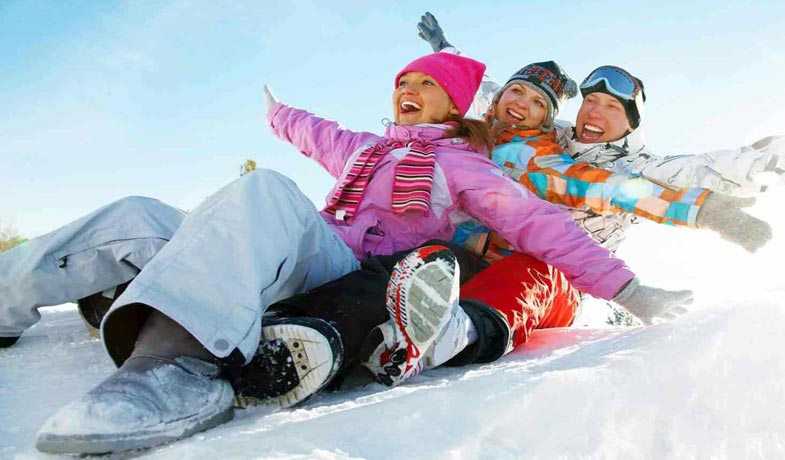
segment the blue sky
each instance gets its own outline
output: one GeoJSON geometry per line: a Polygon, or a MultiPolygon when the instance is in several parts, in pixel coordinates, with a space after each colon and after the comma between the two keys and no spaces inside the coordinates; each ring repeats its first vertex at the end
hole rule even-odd
{"type": "MultiPolygon", "coordinates": [[[[526,63],[554,59],[578,81],[599,64],[615,64],[629,69],[645,81],[648,99],[644,122],[650,143],[660,154],[693,153],[750,143],[768,134],[785,134],[785,5],[780,1],[761,1],[748,5],[719,1],[641,3],[626,1],[563,2],[494,1],[492,11],[476,2],[351,1],[161,2],[30,1],[2,0],[0,11],[0,224],[12,224],[25,236],[37,236],[125,195],[152,196],[184,209],[194,208],[203,198],[238,176],[246,157],[290,175],[319,206],[331,183],[330,177],[271,134],[265,123],[261,86],[267,81],[283,101],[340,121],[350,129],[382,132],[381,120],[391,115],[390,99],[393,75],[410,60],[430,50],[416,35],[416,24],[425,10],[435,13],[450,40],[467,54],[488,63],[489,72],[501,81],[526,63]]],[[[576,99],[564,106],[560,118],[573,121],[580,100],[576,99]]]]}

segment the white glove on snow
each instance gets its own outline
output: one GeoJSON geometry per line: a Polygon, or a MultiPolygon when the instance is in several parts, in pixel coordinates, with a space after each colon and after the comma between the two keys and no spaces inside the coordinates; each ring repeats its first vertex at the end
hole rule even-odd
{"type": "Polygon", "coordinates": [[[268,84],[265,84],[263,88],[265,99],[266,107],[266,111],[269,111],[272,106],[279,102],[278,98],[274,94],[268,84]]]}
{"type": "Polygon", "coordinates": [[[647,325],[651,325],[655,317],[669,320],[688,311],[684,306],[693,303],[693,294],[691,290],[671,291],[642,285],[638,279],[634,278],[617,293],[613,300],[617,304],[621,305],[647,325]]]}
{"type": "Polygon", "coordinates": [[[740,208],[752,206],[755,202],[755,198],[739,198],[718,193],[711,193],[704,202],[698,214],[696,223],[699,228],[708,228],[718,232],[723,239],[739,245],[750,252],[754,252],[765,245],[772,237],[772,230],[769,224],[746,213],[740,208]]]}

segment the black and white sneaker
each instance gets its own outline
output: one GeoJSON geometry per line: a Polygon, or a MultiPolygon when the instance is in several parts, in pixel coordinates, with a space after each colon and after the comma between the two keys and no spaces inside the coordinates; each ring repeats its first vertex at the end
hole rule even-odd
{"type": "Polygon", "coordinates": [[[256,405],[272,406],[282,409],[292,407],[306,402],[332,381],[343,362],[343,345],[339,334],[333,326],[324,320],[308,317],[292,317],[265,321],[259,346],[253,359],[249,364],[243,367],[240,379],[235,388],[236,392],[235,405],[240,408],[256,405]]]}

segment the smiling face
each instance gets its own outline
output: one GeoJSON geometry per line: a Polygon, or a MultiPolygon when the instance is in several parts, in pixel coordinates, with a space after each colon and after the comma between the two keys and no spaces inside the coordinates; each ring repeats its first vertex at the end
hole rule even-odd
{"type": "Polygon", "coordinates": [[[583,143],[604,143],[619,140],[632,131],[624,107],[618,99],[605,93],[595,92],[586,95],[577,115],[575,132],[579,141],[583,143]]]}
{"type": "Polygon", "coordinates": [[[393,94],[393,103],[395,123],[399,125],[408,126],[426,123],[441,123],[461,114],[448,95],[435,79],[425,73],[413,71],[403,74],[398,81],[398,85],[393,94]]]}
{"type": "Polygon", "coordinates": [[[537,91],[523,84],[514,83],[503,92],[494,110],[494,116],[497,120],[506,122],[524,129],[538,129],[542,127],[547,115],[547,99],[537,91]]]}

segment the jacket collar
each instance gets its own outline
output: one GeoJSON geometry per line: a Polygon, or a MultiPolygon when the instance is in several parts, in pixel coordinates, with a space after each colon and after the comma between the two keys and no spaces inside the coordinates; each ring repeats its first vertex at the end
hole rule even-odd
{"type": "Polygon", "coordinates": [[[558,141],[569,155],[578,160],[592,162],[612,161],[621,157],[636,156],[648,151],[644,137],[643,125],[639,127],[626,136],[613,142],[588,144],[579,142],[576,137],[574,127],[570,126],[565,129],[558,137],[558,141]]]}
{"type": "Polygon", "coordinates": [[[385,133],[385,137],[392,140],[405,142],[417,139],[428,141],[438,146],[449,146],[450,148],[462,150],[472,150],[464,138],[444,138],[445,131],[453,127],[447,124],[424,124],[409,126],[401,126],[393,123],[388,126],[385,133]]]}
{"type": "Polygon", "coordinates": [[[495,142],[496,145],[505,144],[511,142],[517,142],[535,139],[539,139],[555,141],[556,137],[555,131],[551,131],[546,133],[539,129],[522,129],[510,127],[500,132],[496,137],[495,142]]]}

